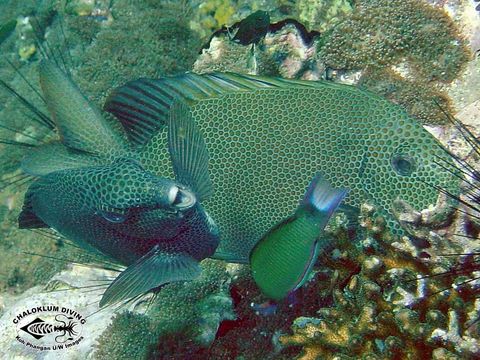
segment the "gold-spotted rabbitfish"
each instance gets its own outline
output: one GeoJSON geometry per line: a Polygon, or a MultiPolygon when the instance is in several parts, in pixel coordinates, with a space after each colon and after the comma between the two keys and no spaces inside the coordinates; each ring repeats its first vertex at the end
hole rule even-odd
{"type": "Polygon", "coordinates": [[[326,249],[329,242],[326,237],[321,236],[328,221],[348,192],[346,189],[333,189],[328,182],[323,179],[321,175],[317,174],[310,184],[302,201],[294,214],[269,230],[263,238],[253,248],[250,255],[250,264],[253,277],[256,283],[265,295],[276,300],[280,300],[303,285],[306,280],[320,252],[326,249]]]}
{"type": "MultiPolygon", "coordinates": [[[[203,140],[191,119],[171,113],[168,138],[169,156],[175,172],[175,180],[170,180],[146,169],[140,152],[135,149],[121,132],[114,129],[102,116],[100,111],[84,97],[70,79],[53,64],[43,60],[40,66],[40,83],[45,101],[60,137],[59,141],[40,146],[25,157],[21,165],[24,172],[37,178],[28,188],[19,221],[20,228],[36,228],[51,227],[84,248],[99,250],[116,261],[128,266],[107,289],[100,302],[101,306],[135,297],[171,281],[191,280],[199,275],[201,270],[198,262],[214,253],[219,241],[218,229],[199,202],[209,197],[212,190],[207,168],[208,157],[203,140]]],[[[179,103],[175,109],[181,111],[183,105],[179,103]]]]}
{"type": "Polygon", "coordinates": [[[375,204],[395,235],[405,234],[393,216],[392,203],[399,197],[418,210],[436,203],[439,188],[452,194],[458,193],[458,175],[444,169],[452,162],[451,157],[429,133],[400,107],[374,94],[355,87],[327,82],[298,81],[227,73],[217,73],[200,75],[189,73],[177,77],[158,79],[139,79],[114,90],[104,107],[119,119],[127,133],[131,142],[141,149],[141,164],[148,171],[168,177],[170,172],[166,126],[171,117],[192,119],[204,137],[209,156],[209,172],[214,188],[214,194],[202,204],[218,226],[221,238],[215,257],[228,260],[248,263],[250,253],[255,244],[275,225],[293,213],[313,174],[320,172],[333,187],[351,189],[344,208],[357,210],[364,201],[375,204]],[[180,100],[184,106],[175,106],[180,100]]]}

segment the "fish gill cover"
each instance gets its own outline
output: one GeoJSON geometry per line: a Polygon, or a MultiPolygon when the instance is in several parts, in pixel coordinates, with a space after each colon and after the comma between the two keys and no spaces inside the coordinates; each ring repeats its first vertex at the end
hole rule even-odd
{"type": "MultiPolygon", "coordinates": [[[[461,286],[463,273],[449,271],[450,257],[440,256],[447,253],[470,253],[474,265],[459,267],[469,272],[476,270],[474,253],[477,230],[474,210],[464,204],[455,214],[440,201],[437,207],[423,211],[422,192],[411,192],[410,205],[400,202],[387,214],[388,200],[378,201],[387,195],[379,189],[367,204],[359,200],[353,215],[348,210],[335,216],[327,230],[332,237],[333,249],[322,256],[311,274],[312,280],[272,311],[258,311],[269,306],[245,268],[212,260],[202,261],[203,274],[193,282],[168,284],[157,295],[146,315],[139,314],[140,304],[134,312],[122,311],[102,334],[94,355],[99,358],[166,358],[174,356],[189,358],[220,358],[242,356],[249,358],[333,357],[338,351],[348,356],[413,357],[474,356],[478,353],[474,280],[461,286]],[[409,240],[400,236],[394,221],[395,216],[416,236],[409,240]],[[447,271],[450,276],[415,280],[417,276],[438,274],[447,271]],[[365,230],[352,237],[352,224],[365,230]],[[449,289],[456,281],[458,289],[449,289]]],[[[306,43],[295,24],[273,29],[253,47],[237,43],[224,34],[212,40],[192,67],[199,72],[226,70],[298,78],[360,81],[362,85],[404,106],[410,114],[429,124],[446,123],[445,113],[454,112],[444,89],[467,65],[468,47],[451,20],[437,7],[420,1],[398,2],[367,1],[353,2],[286,1],[266,3],[230,1],[182,2],[180,7],[172,2],[150,3],[69,1],[65,7],[23,3],[17,10],[15,3],[5,5],[5,24],[20,15],[15,31],[6,25],[3,46],[9,59],[35,87],[38,61],[42,56],[35,31],[48,38],[49,50],[63,55],[75,82],[91,100],[102,106],[109,93],[126,82],[142,77],[157,78],[191,69],[201,43],[197,34],[205,35],[223,25],[231,25],[258,9],[269,10],[272,24],[289,17],[297,18],[310,29],[323,32],[314,43],[306,43]],[[218,23],[206,25],[211,17],[218,23]]],[[[29,303],[30,294],[44,293],[41,287],[22,293],[33,285],[48,283],[47,289],[78,288],[80,295],[91,279],[108,279],[108,275],[76,266],[49,279],[71,260],[82,262],[92,260],[92,252],[80,252],[65,239],[15,229],[27,179],[16,168],[26,149],[4,146],[4,182],[17,184],[4,189],[3,223],[5,235],[1,265],[5,322],[14,302],[29,303]],[[83,284],[71,278],[83,278],[83,284]]],[[[19,131],[14,136],[7,130],[1,138],[22,142],[48,141],[52,133],[33,123],[23,108],[6,91],[2,95],[2,124],[19,131]]],[[[281,129],[283,113],[272,113],[267,99],[256,98],[263,124],[258,132],[259,142],[279,141],[275,131],[290,131],[288,120],[281,129]]],[[[2,79],[46,114],[41,101],[8,64],[1,68],[2,79]]],[[[291,203],[278,218],[292,213],[316,168],[308,172],[299,165],[298,172],[304,183],[282,190],[291,203]]],[[[252,213],[260,222],[272,213],[271,190],[267,185],[256,190],[259,197],[252,213]]],[[[412,158],[416,165],[420,159],[402,148],[383,169],[409,173],[412,158]]],[[[322,169],[332,181],[344,182],[345,171],[332,172],[339,166],[346,166],[353,156],[336,151],[332,165],[322,169]]],[[[222,154],[222,137],[234,136],[235,127],[225,127],[212,148],[214,173],[212,181],[221,176],[226,164],[215,165],[215,154],[222,154]]],[[[457,85],[449,93],[459,107],[467,112],[470,92],[457,85]],[[457,101],[462,96],[467,99],[464,103],[457,101]]],[[[314,103],[303,97],[295,102],[298,115],[318,110],[325,97],[314,103]]],[[[226,115],[238,111],[250,112],[247,98],[232,96],[226,115]]],[[[454,8],[447,3],[468,31],[470,11],[468,3],[454,8]]],[[[91,326],[104,328],[113,313],[108,309],[92,316],[91,326]]],[[[335,119],[342,110],[348,116],[348,103],[331,101],[327,110],[335,119]]],[[[94,313],[102,289],[77,305],[94,313]]],[[[319,144],[307,141],[297,155],[299,160],[311,155],[319,144]]],[[[451,157],[436,154],[444,167],[440,177],[448,178],[451,157]]],[[[468,65],[466,82],[479,77],[475,61],[468,65]]],[[[237,190],[214,194],[238,207],[234,200],[237,190]]],[[[210,104],[199,102],[191,110],[201,117],[202,111],[214,110],[210,104]]],[[[65,299],[60,291],[43,294],[45,302],[65,299]]],[[[433,130],[446,140],[452,126],[436,126],[433,130]]],[[[412,126],[413,134],[424,131],[402,113],[398,117],[412,126]]],[[[346,132],[330,127],[323,129],[331,139],[346,132]]],[[[2,351],[12,354],[12,338],[6,335],[2,351]]],[[[155,160],[164,167],[169,153],[164,149],[155,160]]],[[[209,146],[209,124],[198,122],[209,146]]],[[[257,142],[246,152],[251,158],[260,147],[257,142]]],[[[249,189],[258,183],[249,170],[249,189]]],[[[229,164],[233,170],[247,166],[242,162],[229,164]]],[[[342,95],[345,87],[325,87],[342,95]]],[[[374,133],[384,126],[379,115],[379,123],[371,128],[374,133]]],[[[219,207],[217,217],[232,215],[219,207]]],[[[260,168],[260,177],[275,175],[260,168]]],[[[468,204],[473,200],[468,194],[460,199],[468,204]]],[[[399,189],[400,194],[409,194],[407,186],[399,189]]],[[[93,338],[85,351],[93,352],[93,338]]],[[[365,169],[364,161],[358,159],[359,169],[365,169]]],[[[472,146],[466,145],[461,160],[472,146]]],[[[304,127],[294,134],[308,133],[304,127]]],[[[458,135],[453,141],[462,142],[463,137],[458,135]]],[[[259,227],[268,228],[273,219],[259,227]]],[[[247,231],[259,228],[256,222],[247,231]]],[[[475,177],[468,182],[476,187],[475,177]]],[[[242,245],[231,240],[233,247],[242,245]]]]}

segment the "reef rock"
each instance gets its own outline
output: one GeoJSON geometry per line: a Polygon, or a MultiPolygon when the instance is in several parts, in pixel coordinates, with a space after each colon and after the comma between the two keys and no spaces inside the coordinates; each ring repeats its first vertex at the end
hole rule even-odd
{"type": "Polygon", "coordinates": [[[78,354],[82,354],[81,358],[87,358],[92,355],[96,341],[108,326],[115,314],[115,309],[111,307],[106,308],[99,311],[98,302],[103,291],[104,287],[94,285],[103,284],[116,274],[111,271],[77,265],[70,265],[67,269],[54,276],[46,286],[34,286],[23,293],[15,296],[4,293],[0,294],[0,359],[40,359],[77,358],[78,354]],[[17,328],[13,321],[17,315],[29,309],[39,306],[46,306],[48,305],[64,307],[78,312],[86,321],[82,326],[81,332],[82,340],[76,345],[63,350],[40,351],[27,347],[16,340],[17,335],[21,335],[27,341],[29,334],[17,334],[17,328]]]}

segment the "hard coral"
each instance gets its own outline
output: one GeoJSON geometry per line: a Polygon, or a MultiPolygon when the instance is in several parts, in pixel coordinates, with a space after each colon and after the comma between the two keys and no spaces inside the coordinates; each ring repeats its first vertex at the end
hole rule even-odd
{"type": "Polygon", "coordinates": [[[204,260],[202,264],[203,271],[200,277],[190,282],[172,283],[164,286],[156,295],[146,311],[145,315],[131,312],[124,312],[117,316],[102,337],[99,343],[95,354],[97,358],[103,359],[109,356],[118,359],[129,359],[144,358],[149,355],[159,358],[167,358],[172,355],[172,351],[177,351],[181,348],[191,347],[197,351],[201,351],[213,341],[219,325],[224,319],[233,320],[235,316],[233,312],[231,299],[228,293],[229,279],[223,262],[204,260]],[[181,334],[183,340],[174,347],[165,345],[175,343],[175,334],[181,334]]]}
{"type": "Polygon", "coordinates": [[[110,25],[105,25],[97,35],[95,40],[85,51],[82,55],[76,78],[81,88],[94,100],[102,104],[109,90],[121,85],[130,80],[142,77],[150,77],[157,78],[161,76],[183,72],[189,70],[194,61],[200,45],[198,37],[189,28],[181,6],[175,6],[166,1],[161,2],[151,6],[141,3],[125,1],[114,1],[112,10],[113,20],[110,25]]]}
{"type": "Polygon", "coordinates": [[[438,85],[433,82],[426,82],[419,79],[407,79],[390,69],[370,68],[363,73],[358,84],[360,87],[365,88],[404,107],[409,114],[426,124],[445,124],[447,120],[444,111],[454,113],[450,100],[446,94],[438,89],[438,85]]]}
{"type": "MultiPolygon", "coordinates": [[[[360,223],[365,227],[365,240],[359,242],[362,248],[360,252],[347,243],[338,242],[337,262],[361,262],[361,268],[355,275],[348,277],[346,287],[339,283],[333,291],[334,299],[333,306],[319,309],[314,317],[299,317],[292,324],[293,334],[280,336],[280,342],[286,346],[302,346],[303,350],[299,359],[333,359],[339,356],[356,358],[411,359],[431,357],[450,352],[466,357],[475,357],[480,353],[478,333],[468,325],[475,316],[475,304],[466,301],[468,295],[450,289],[452,280],[441,277],[428,279],[422,278],[419,274],[435,271],[433,267],[424,263],[421,249],[412,254],[406,250],[401,251],[389,244],[391,236],[378,220],[372,217],[375,213],[374,208],[364,205],[360,223]]],[[[348,275],[342,267],[334,264],[340,272],[340,279],[348,275]]]]}
{"type": "Polygon", "coordinates": [[[397,64],[405,58],[412,66],[412,72],[424,79],[429,80],[452,81],[464,67],[470,56],[465,40],[461,37],[451,19],[443,12],[422,1],[410,0],[359,0],[353,13],[331,31],[320,50],[321,56],[329,67],[347,69],[360,69],[370,66],[385,66],[397,64]]]}
{"type": "Polygon", "coordinates": [[[329,29],[336,24],[342,21],[347,15],[353,11],[352,0],[299,0],[295,2],[296,14],[299,20],[311,29],[314,29],[323,32],[329,29]]]}
{"type": "Polygon", "coordinates": [[[95,359],[139,359],[146,358],[150,348],[157,338],[152,333],[151,322],[147,316],[126,311],[117,315],[109,326],[99,339],[99,344],[98,348],[95,352],[95,359]],[[130,331],[134,328],[134,332],[130,331]]]}

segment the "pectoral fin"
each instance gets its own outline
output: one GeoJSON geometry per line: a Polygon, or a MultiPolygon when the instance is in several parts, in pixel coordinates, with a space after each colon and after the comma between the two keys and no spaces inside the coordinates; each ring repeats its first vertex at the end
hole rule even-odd
{"type": "Polygon", "coordinates": [[[139,296],[153,289],[170,282],[191,280],[199,276],[201,272],[201,268],[196,260],[189,256],[184,254],[174,254],[161,251],[156,247],[149,251],[149,252],[132,264],[118,276],[106,290],[100,302],[100,307],[102,307],[139,296]]]}
{"type": "Polygon", "coordinates": [[[168,127],[168,142],[169,150],[175,174],[178,181],[183,184],[190,186],[202,201],[212,195],[213,189],[208,170],[208,153],[204,139],[186,106],[182,103],[178,102],[173,105],[169,118],[168,127]]]}
{"type": "Polygon", "coordinates": [[[299,279],[298,282],[294,288],[293,291],[295,291],[301,287],[308,281],[309,277],[309,276],[318,257],[320,249],[319,242],[320,241],[315,241],[315,242],[312,247],[310,253],[310,257],[306,263],[305,264],[305,269],[303,273],[299,279]]]}
{"type": "Polygon", "coordinates": [[[35,191],[36,183],[33,183],[26,193],[23,205],[22,210],[19,215],[18,220],[18,225],[20,229],[28,229],[45,228],[50,227],[34,213],[32,202],[32,197],[35,191]]]}

